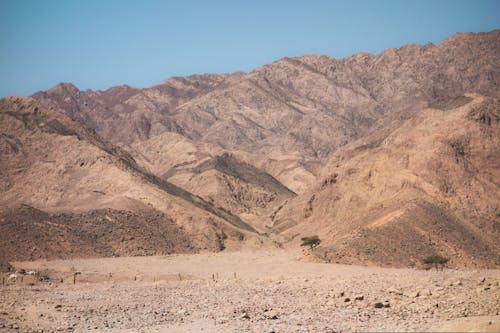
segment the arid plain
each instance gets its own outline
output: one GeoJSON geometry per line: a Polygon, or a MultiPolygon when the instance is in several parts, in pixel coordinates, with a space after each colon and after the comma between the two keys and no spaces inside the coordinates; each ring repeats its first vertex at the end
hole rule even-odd
{"type": "Polygon", "coordinates": [[[82,331],[91,330],[118,332],[328,332],[373,331],[461,331],[478,330],[494,332],[500,330],[498,298],[500,292],[498,270],[463,270],[425,271],[304,262],[297,259],[304,257],[302,251],[268,250],[264,251],[213,253],[185,255],[44,261],[14,263],[16,267],[41,271],[53,277],[55,281],[31,283],[30,277],[2,289],[1,319],[6,327],[15,327],[24,332],[82,331]],[[73,273],[81,272],[73,282],[73,273]]]}

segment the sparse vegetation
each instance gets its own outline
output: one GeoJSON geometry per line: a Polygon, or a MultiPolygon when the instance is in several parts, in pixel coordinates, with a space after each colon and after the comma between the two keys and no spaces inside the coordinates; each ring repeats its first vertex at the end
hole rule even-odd
{"type": "Polygon", "coordinates": [[[439,268],[443,269],[446,265],[449,260],[448,258],[443,257],[439,255],[431,255],[423,259],[423,263],[429,266],[434,266],[438,271],[438,267],[439,268]]]}
{"type": "Polygon", "coordinates": [[[302,242],[301,246],[309,246],[311,250],[317,247],[321,242],[320,238],[316,235],[312,235],[314,236],[310,236],[301,238],[302,242]]]}

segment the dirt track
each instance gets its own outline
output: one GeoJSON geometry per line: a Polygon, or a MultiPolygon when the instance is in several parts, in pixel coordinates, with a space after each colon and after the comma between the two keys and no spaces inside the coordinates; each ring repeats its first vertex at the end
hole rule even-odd
{"type": "Polygon", "coordinates": [[[16,268],[37,269],[65,282],[38,282],[29,286],[32,277],[25,276],[22,281],[2,287],[0,294],[0,325],[6,331],[82,331],[93,330],[113,332],[294,332],[402,331],[455,330],[467,329],[500,331],[498,311],[500,303],[499,274],[497,270],[468,270],[420,271],[408,269],[390,269],[300,262],[295,260],[301,253],[288,251],[262,251],[170,256],[71,260],[15,263],[16,268]],[[72,277],[74,271],[79,271],[75,286],[72,277]],[[383,303],[381,308],[374,307],[377,302],[383,303]]]}

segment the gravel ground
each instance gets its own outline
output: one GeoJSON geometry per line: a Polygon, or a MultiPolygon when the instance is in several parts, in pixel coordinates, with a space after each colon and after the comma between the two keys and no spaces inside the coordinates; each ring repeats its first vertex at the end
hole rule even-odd
{"type": "Polygon", "coordinates": [[[282,251],[267,252],[185,255],[162,257],[144,257],[76,260],[45,262],[15,263],[16,267],[43,268],[49,275],[58,279],[63,278],[64,282],[32,282],[27,275],[23,281],[4,285],[0,293],[0,331],[49,332],[55,331],[78,332],[90,330],[113,332],[331,332],[370,331],[400,331],[459,330],[474,325],[476,330],[499,331],[500,288],[498,270],[459,270],[425,271],[308,263],[295,260],[297,253],[282,251]],[[72,284],[72,271],[80,270],[76,285],[72,284]]]}

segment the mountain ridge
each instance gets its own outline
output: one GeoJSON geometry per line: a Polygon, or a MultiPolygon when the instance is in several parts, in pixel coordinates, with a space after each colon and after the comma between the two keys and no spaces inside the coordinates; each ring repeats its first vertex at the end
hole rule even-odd
{"type": "MultiPolygon", "coordinates": [[[[480,236],[481,227],[493,236],[496,231],[494,202],[500,185],[491,178],[498,173],[495,145],[500,92],[500,29],[486,33],[453,35],[438,44],[412,45],[385,49],[377,55],[359,53],[340,59],[319,55],[286,57],[247,73],[209,74],[170,78],[146,89],[123,85],[95,91],[81,91],[71,83],[63,83],[29,98],[8,98],[0,100],[1,185],[4,190],[3,205],[25,204],[43,212],[20,211],[28,220],[42,218],[64,226],[67,220],[86,233],[79,220],[97,224],[107,214],[121,221],[113,227],[126,233],[133,220],[148,232],[146,215],[152,218],[152,229],[166,227],[190,245],[171,243],[166,232],[156,240],[172,250],[192,251],[285,246],[296,246],[297,235],[318,233],[324,241],[314,257],[319,260],[383,265],[418,266],[418,257],[449,247],[462,256],[450,262],[457,267],[476,261],[478,265],[494,267],[497,250],[488,235],[480,236]],[[394,240],[406,245],[404,253],[385,246],[394,240]],[[458,243],[456,234],[465,239],[463,246],[458,243]]],[[[100,242],[85,247],[98,246],[100,255],[112,252],[100,242]]],[[[162,251],[151,246],[151,254],[162,251]]],[[[71,233],[67,235],[77,242],[78,237],[71,233]]]]}

